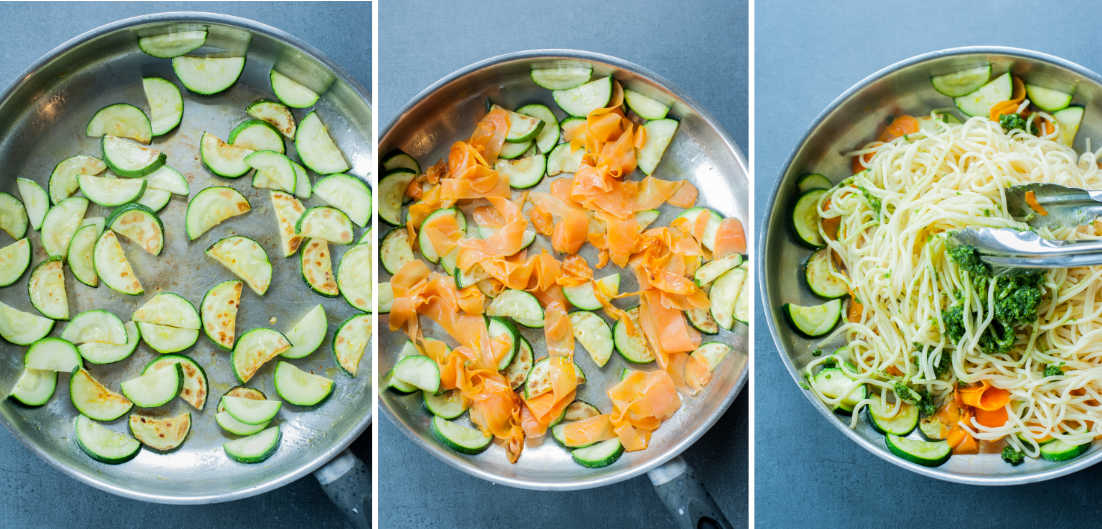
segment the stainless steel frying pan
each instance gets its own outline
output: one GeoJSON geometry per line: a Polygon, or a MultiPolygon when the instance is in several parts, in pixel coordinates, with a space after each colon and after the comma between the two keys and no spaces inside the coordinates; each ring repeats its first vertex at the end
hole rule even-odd
{"type": "MultiPolygon", "coordinates": [[[[803,380],[801,370],[812,358],[812,342],[799,336],[781,316],[782,303],[814,303],[814,298],[802,284],[800,269],[809,252],[797,242],[789,227],[789,216],[797,194],[796,179],[805,172],[818,172],[835,177],[835,182],[848,175],[850,161],[842,154],[870,140],[890,117],[901,113],[920,114],[952,105],[951,99],[934,91],[929,78],[990,61],[995,76],[1008,70],[1030,82],[1075,92],[1074,102],[1087,108],[1074,146],[1081,151],[1088,137],[1094,147],[1102,134],[1102,76],[1075,63],[1034,51],[1002,47],[967,47],[943,50],[912,57],[875,72],[840,95],[817,117],[790,157],[784,173],[778,180],[760,237],[759,270],[769,271],[760,275],[760,286],[766,311],[765,320],[786,368],[797,383],[803,380]]],[[[827,420],[855,442],[878,457],[909,470],[946,481],[980,485],[1009,485],[1042,481],[1075,472],[1102,460],[1102,449],[1096,444],[1090,451],[1073,460],[1060,463],[1031,459],[1016,467],[1002,462],[999,454],[956,456],[940,467],[930,468],[905,461],[888,452],[882,436],[861,420],[857,429],[850,429],[848,421],[832,413],[808,391],[804,392],[812,404],[827,420]]]]}
{"type": "MultiPolygon", "coordinates": [[[[749,187],[745,162],[738,148],[709,116],[656,75],[619,58],[573,50],[532,50],[491,58],[456,71],[418,94],[398,115],[382,137],[379,153],[402,148],[426,166],[444,157],[452,142],[468,137],[478,119],[485,113],[487,99],[511,109],[528,102],[542,102],[555,109],[550,92],[533,84],[528,74],[533,66],[562,60],[592,63],[595,77],[612,74],[627,87],[672,103],[671,115],[680,120],[681,126],[656,175],[668,179],[690,179],[701,191],[700,202],[729,216],[747,219],[749,187]]],[[[517,464],[509,464],[503,448],[495,445],[479,456],[464,456],[449,450],[431,438],[428,415],[423,411],[420,396],[402,396],[383,390],[379,402],[412,440],[449,465],[492,482],[517,487],[544,490],[572,490],[609,485],[648,471],[674,516],[687,527],[696,527],[700,517],[722,516],[680,459],[668,463],[700,437],[731,404],[747,378],[748,340],[746,326],[739,326],[734,333],[725,333],[715,338],[730,344],[736,351],[719,367],[711,384],[697,397],[683,399],[682,408],[656,432],[647,451],[627,453],[616,463],[603,469],[586,469],[573,463],[568,453],[551,441],[527,446],[517,464]]],[[[583,352],[576,356],[588,379],[578,396],[606,411],[611,405],[605,392],[626,364],[617,354],[604,368],[597,368],[583,352]]],[[[386,316],[380,316],[379,373],[391,369],[405,336],[387,330],[386,316]]],[[[541,330],[521,329],[539,357],[545,349],[541,330]]],[[[675,208],[665,207],[656,225],[665,225],[676,216],[675,208]]],[[[629,291],[635,286],[632,274],[622,272],[622,291],[629,291]]],[[[582,253],[591,263],[596,256],[588,246],[582,253]]],[[[546,190],[550,178],[535,189],[546,190]]],[[[383,281],[388,276],[380,269],[383,281]]]]}
{"type": "MultiPolygon", "coordinates": [[[[355,312],[342,298],[329,299],[312,294],[300,276],[298,258],[280,258],[274,217],[266,191],[252,189],[247,178],[234,181],[216,178],[200,165],[197,142],[204,129],[224,138],[232,126],[245,118],[244,106],[259,97],[272,97],[267,74],[273,65],[325,92],[316,107],[354,168],[351,172],[364,177],[373,176],[370,98],[365,91],[317,51],[285,32],[247,19],[207,13],[167,13],[124,19],[81,35],[56,48],[28,69],[0,99],[0,157],[6,170],[0,188],[15,195],[15,176],[28,177],[44,185],[55,163],[74,154],[101,155],[97,139],[84,136],[85,123],[100,106],[125,101],[146,108],[141,82],[142,75],[159,75],[176,83],[169,60],[147,56],[137,48],[137,37],[186,28],[206,27],[209,37],[203,52],[247,53],[246,69],[232,90],[210,97],[194,96],[181,87],[185,101],[184,119],[178,130],[153,142],[168,155],[168,163],[189,177],[192,195],[210,184],[230,185],[245,193],[255,211],[226,222],[189,244],[183,232],[184,199],[177,197],[160,213],[166,232],[165,252],[156,258],[129,246],[126,252],[147,293],[133,298],[113,292],[104,285],[93,289],[70,279],[66,285],[72,314],[95,308],[109,309],[125,321],[139,304],[158,291],[178,292],[197,306],[205,290],[232,275],[203,254],[205,247],[230,232],[252,236],[265,248],[274,265],[272,286],[263,298],[245,290],[237,325],[238,333],[263,325],[285,331],[312,305],[322,302],[329,316],[330,336],[323,348],[297,364],[301,367],[337,380],[333,396],[316,410],[285,406],[278,417],[284,435],[277,453],[261,465],[236,464],[223,454],[221,444],[229,439],[213,421],[218,398],[236,384],[227,355],[204,337],[185,352],[205,368],[211,388],[205,410],[192,412],[193,429],[181,449],[166,455],[144,450],[130,462],[115,466],[98,463],[81,452],[73,438],[73,410],[64,373],[56,394],[45,407],[28,409],[5,399],[0,406],[0,421],[36,455],[77,479],[111,493],[152,502],[192,504],[227,501],[266,492],[314,471],[346,507],[362,511],[370,490],[369,470],[345,449],[371,422],[371,361],[365,358],[359,376],[352,379],[338,370],[328,349],[335,326],[355,312]]],[[[95,377],[117,391],[120,381],[135,376],[156,354],[143,345],[128,359],[113,365],[89,366],[95,377]]],[[[0,387],[7,391],[21,372],[23,348],[3,343],[0,361],[0,387]]],[[[25,278],[0,292],[3,302],[29,311],[25,278]]],[[[248,384],[274,396],[271,366],[264,369],[248,384]]],[[[179,400],[149,413],[175,413],[188,408],[179,400]]],[[[31,232],[36,262],[44,257],[37,232],[31,232]]],[[[107,209],[93,205],[86,216],[105,216],[107,209]]],[[[124,432],[125,420],[109,426],[124,432]]],[[[344,248],[335,247],[334,264],[344,248]]],[[[65,322],[57,323],[54,333],[59,333],[65,322]]]]}

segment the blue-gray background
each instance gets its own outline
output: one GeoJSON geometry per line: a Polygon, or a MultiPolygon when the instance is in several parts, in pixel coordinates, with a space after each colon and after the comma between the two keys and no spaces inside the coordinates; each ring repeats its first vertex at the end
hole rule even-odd
{"type": "MultiPolygon", "coordinates": [[[[207,527],[250,527],[259,524],[268,527],[342,527],[344,523],[311,475],[280,489],[245,500],[202,506],[170,506],[149,504],[114,496],[73,480],[32,454],[4,428],[0,428],[0,526],[5,528],[106,527],[176,528],[207,527]]],[[[9,86],[31,63],[66,40],[105,23],[135,15],[167,11],[208,11],[245,17],[280,28],[320,50],[366,88],[371,87],[371,6],[367,3],[345,4],[189,3],[159,2],[155,3],[98,3],[0,4],[0,31],[9,45],[0,47],[0,85],[9,86]]],[[[370,429],[353,444],[353,452],[370,461],[370,429]]]]}
{"type": "MultiPolygon", "coordinates": [[[[716,0],[679,3],[666,0],[630,1],[592,1],[432,2],[384,0],[379,7],[379,134],[414,95],[435,81],[468,64],[503,53],[536,48],[576,48],[619,56],[658,73],[711,113],[744,150],[747,146],[747,2],[716,0]]],[[[667,515],[645,476],[596,490],[562,493],[536,492],[496,486],[449,467],[409,441],[383,411],[379,415],[379,515],[381,528],[494,527],[556,528],[570,527],[641,528],[672,526],[673,520],[667,515]]],[[[736,527],[745,525],[747,494],[747,395],[745,391],[723,418],[684,454],[736,527]]]]}
{"type": "MultiPolygon", "coordinates": [[[[1006,0],[897,2],[868,1],[808,2],[801,0],[771,0],[756,3],[756,160],[755,164],[758,234],[774,187],[792,150],[820,111],[846,88],[882,67],[911,56],[938,49],[968,45],[1005,45],[1045,51],[1102,72],[1102,55],[1098,54],[1097,3],[1085,1],[1031,2],[1006,0]]],[[[979,528],[1024,527],[1040,521],[1039,527],[1089,527],[1098,525],[1097,484],[1102,477],[1102,466],[1042,484],[1005,488],[980,488],[941,482],[910,473],[870,455],[830,425],[809,404],[783,366],[763,321],[756,325],[755,390],[756,394],[755,513],[757,527],[907,527],[943,523],[979,528]]],[[[757,314],[767,314],[759,304],[757,314]]]]}

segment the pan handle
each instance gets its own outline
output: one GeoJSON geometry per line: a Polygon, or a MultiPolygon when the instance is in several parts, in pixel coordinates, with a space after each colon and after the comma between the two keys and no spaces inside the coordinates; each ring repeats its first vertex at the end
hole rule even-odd
{"type": "Polygon", "coordinates": [[[314,475],[324,491],[335,505],[340,509],[352,526],[357,529],[369,529],[371,525],[371,491],[372,484],[370,467],[348,449],[325,465],[315,471],[314,475]]]}
{"type": "Polygon", "coordinates": [[[676,521],[678,529],[732,529],[731,525],[706,489],[683,458],[678,457],[652,470],[648,474],[656,493],[676,521]]]}

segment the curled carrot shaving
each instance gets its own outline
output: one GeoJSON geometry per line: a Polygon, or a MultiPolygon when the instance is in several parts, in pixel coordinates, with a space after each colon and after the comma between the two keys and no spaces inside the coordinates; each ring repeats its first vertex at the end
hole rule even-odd
{"type": "Polygon", "coordinates": [[[1024,194],[1025,201],[1030,208],[1040,216],[1047,216],[1048,214],[1047,210],[1041,205],[1037,199],[1034,191],[1030,190],[1024,194]]]}
{"type": "Polygon", "coordinates": [[[1023,81],[1018,76],[1012,76],[1012,95],[1010,101],[1014,101],[1020,104],[1026,98],[1026,89],[1023,81]]]}
{"type": "Polygon", "coordinates": [[[1005,407],[1001,407],[990,411],[977,408],[974,413],[975,418],[977,423],[981,425],[993,428],[999,427],[1005,424],[1008,419],[1008,414],[1005,407]]]}
{"type": "Polygon", "coordinates": [[[962,388],[958,389],[962,402],[967,405],[987,411],[993,411],[997,409],[1005,407],[1010,401],[1010,391],[990,385],[989,381],[983,380],[980,385],[962,388]]]}
{"type": "Polygon", "coordinates": [[[897,117],[883,130],[878,140],[885,142],[889,142],[897,138],[918,132],[920,124],[918,120],[912,116],[904,114],[897,117]]]}
{"type": "Polygon", "coordinates": [[[722,220],[716,234],[714,252],[716,258],[731,254],[742,254],[746,252],[746,242],[745,235],[742,224],[737,218],[732,217],[722,220]]]}
{"type": "Polygon", "coordinates": [[[563,439],[568,446],[584,446],[616,437],[609,415],[605,414],[595,416],[565,424],[563,428],[563,439]]]}

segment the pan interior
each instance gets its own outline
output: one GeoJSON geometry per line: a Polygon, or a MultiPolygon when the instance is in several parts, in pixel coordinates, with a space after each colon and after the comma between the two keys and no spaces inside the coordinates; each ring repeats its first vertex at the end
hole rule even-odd
{"type": "MultiPolygon", "coordinates": [[[[612,74],[627,87],[673,102],[671,114],[682,123],[655,176],[666,179],[688,179],[701,190],[698,205],[707,205],[728,216],[748,219],[748,184],[744,165],[736,149],[707,117],[652,76],[610,58],[597,59],[591,56],[522,53],[486,63],[460,74],[426,94],[401,113],[380,142],[381,154],[398,148],[415,156],[424,167],[444,158],[453,142],[468,137],[478,119],[486,112],[487,99],[510,109],[537,101],[562,114],[555,105],[549,92],[530,82],[531,65],[579,60],[593,64],[593,77],[612,74]]],[[[437,457],[462,470],[497,483],[533,489],[578,489],[609,484],[633,476],[673,457],[699,437],[730,404],[745,378],[748,346],[747,327],[739,325],[735,332],[706,337],[704,341],[723,341],[735,350],[718,368],[711,383],[699,396],[682,398],[682,408],[655,433],[647,450],[627,453],[615,464],[601,469],[585,469],[572,461],[569,453],[548,437],[537,444],[529,442],[516,465],[508,462],[503,447],[496,445],[476,457],[453,453],[433,439],[429,431],[430,415],[423,409],[419,392],[406,397],[390,391],[380,391],[380,402],[408,435],[437,457]]],[[[617,354],[602,368],[598,368],[579,345],[574,357],[589,379],[577,396],[606,412],[612,408],[605,392],[624,367],[632,367],[617,354]]],[[[379,373],[390,370],[405,339],[404,333],[387,331],[387,316],[380,315],[379,373]]],[[[536,358],[546,354],[543,329],[518,329],[532,345],[536,358]]],[[[622,292],[633,291],[635,284],[631,273],[611,265],[594,273],[598,277],[620,270],[622,292]]],[[[681,209],[665,206],[655,225],[667,225],[681,209]]],[[[427,336],[446,337],[443,331],[423,317],[427,336]]],[[[595,252],[588,244],[580,253],[591,263],[595,262],[595,252]]],[[[535,190],[546,191],[552,177],[546,177],[535,190]]],[[[380,267],[380,282],[390,278],[380,267]]],[[[652,363],[641,369],[656,369],[652,363]]],[[[380,228],[381,237],[389,228],[380,228]]],[[[541,237],[535,245],[547,242],[541,237]]]]}
{"type": "MultiPolygon", "coordinates": [[[[235,276],[203,253],[212,242],[231,234],[247,235],[260,243],[273,263],[272,285],[263,298],[245,288],[237,321],[237,335],[260,326],[286,331],[312,306],[323,303],[329,318],[329,335],[317,352],[294,364],[337,381],[333,395],[315,410],[284,405],[276,421],[282,429],[281,447],[265,463],[250,465],[233,462],[224,455],[221,444],[231,439],[213,420],[219,397],[236,384],[228,354],[203,335],[186,353],[205,369],[209,382],[209,398],[203,411],[194,410],[178,399],[159,409],[134,411],[156,416],[191,411],[193,426],[188,440],[176,451],[165,455],[145,449],[129,463],[112,466],[95,462],[79,450],[73,437],[74,410],[67,391],[68,374],[61,374],[56,394],[46,406],[28,410],[6,399],[0,408],[4,423],[36,453],[77,478],[114,493],[152,501],[176,503],[223,501],[259,493],[301,476],[346,446],[370,421],[372,366],[368,355],[360,365],[359,377],[351,378],[337,368],[330,348],[336,325],[356,312],[341,298],[324,298],[311,292],[300,276],[298,256],[283,259],[268,191],[253,189],[248,177],[234,181],[215,177],[202,166],[198,154],[199,137],[205,129],[225,140],[234,125],[246,119],[245,105],[261,97],[273,99],[267,74],[274,64],[291,75],[311,71],[326,90],[316,108],[353,167],[350,173],[372,179],[371,109],[364,96],[315,54],[287,41],[286,34],[245,19],[202,14],[143,17],[100,31],[50,58],[21,80],[0,105],[0,155],[8,175],[0,187],[17,196],[15,176],[31,178],[45,187],[54,163],[76,154],[101,156],[98,138],[85,137],[85,123],[99,107],[123,101],[147,109],[141,83],[142,76],[158,75],[180,86],[185,102],[183,121],[176,131],[154,140],[154,147],[166,152],[168,163],[188,178],[192,196],[208,185],[229,185],[243,192],[254,211],[221,224],[191,243],[184,234],[185,199],[176,196],[159,215],[165,226],[165,249],[155,258],[124,241],[124,249],[147,293],[133,298],[112,291],[103,285],[93,289],[66,276],[71,314],[94,308],[108,309],[126,322],[135,308],[159,290],[179,293],[198,307],[207,288],[235,276]],[[207,28],[210,38],[199,54],[239,54],[248,47],[245,71],[231,90],[215,96],[196,96],[185,91],[173,73],[170,60],[144,55],[137,47],[138,36],[196,27],[207,28]]],[[[88,367],[94,376],[115,390],[158,355],[142,343],[132,357],[115,364],[88,367]]],[[[21,372],[23,348],[4,343],[0,371],[0,385],[8,390],[21,372]]],[[[3,302],[33,312],[27,300],[26,277],[0,293],[3,302]]],[[[247,384],[277,399],[272,380],[274,360],[247,384]]],[[[35,263],[45,258],[36,232],[30,234],[35,263]]],[[[92,204],[86,216],[105,216],[110,210],[92,204]]],[[[346,248],[332,246],[334,267],[346,248]]],[[[108,427],[126,432],[126,417],[108,427]]],[[[66,322],[58,322],[53,333],[58,335],[66,322]]],[[[315,198],[305,202],[307,206],[321,203],[315,198]]]]}

